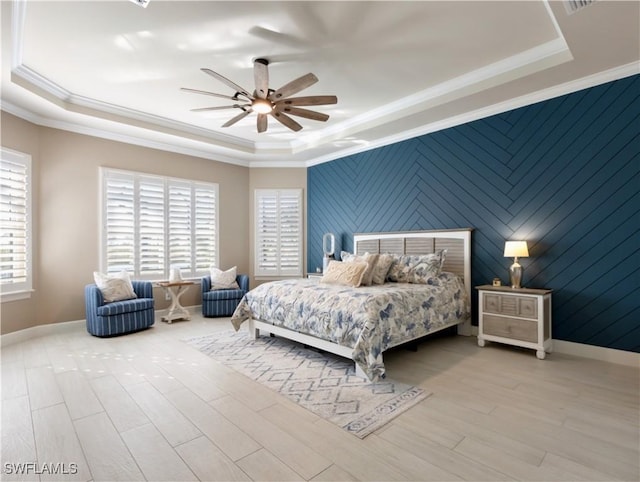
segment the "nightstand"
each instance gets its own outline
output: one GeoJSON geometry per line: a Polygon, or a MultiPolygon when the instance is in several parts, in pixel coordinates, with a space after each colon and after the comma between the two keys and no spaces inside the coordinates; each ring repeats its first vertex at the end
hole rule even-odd
{"type": "Polygon", "coordinates": [[[307,278],[313,280],[318,281],[322,278],[323,274],[321,273],[308,273],[307,278]]]}
{"type": "Polygon", "coordinates": [[[479,300],[478,304],[479,318],[478,345],[482,347],[486,341],[498,342],[532,349],[536,350],[536,356],[540,359],[544,359],[552,350],[552,333],[551,296],[552,290],[545,289],[513,288],[507,286],[495,287],[491,285],[476,286],[479,293],[479,300]]]}

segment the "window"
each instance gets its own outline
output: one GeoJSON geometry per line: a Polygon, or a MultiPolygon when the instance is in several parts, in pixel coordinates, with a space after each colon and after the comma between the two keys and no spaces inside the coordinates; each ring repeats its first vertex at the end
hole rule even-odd
{"type": "Polygon", "coordinates": [[[125,269],[138,279],[168,279],[171,267],[179,267],[184,278],[200,276],[207,273],[211,265],[217,265],[218,255],[218,184],[206,183],[103,168],[102,172],[102,211],[103,221],[101,269],[111,274],[125,269]]]}
{"type": "Polygon", "coordinates": [[[32,274],[31,197],[31,156],[5,148],[0,148],[1,154],[0,165],[0,291],[2,295],[2,301],[7,301],[28,298],[32,290],[32,274]]]}
{"type": "Polygon", "coordinates": [[[255,275],[268,277],[297,276],[302,276],[303,270],[302,262],[303,242],[302,213],[302,190],[298,189],[282,190],[260,190],[255,190],[255,275]]]}

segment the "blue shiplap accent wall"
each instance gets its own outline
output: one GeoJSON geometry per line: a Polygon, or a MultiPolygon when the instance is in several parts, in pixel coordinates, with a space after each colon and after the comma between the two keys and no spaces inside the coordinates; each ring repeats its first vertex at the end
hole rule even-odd
{"type": "Polygon", "coordinates": [[[322,265],[322,234],[328,232],[336,233],[337,249],[352,250],[352,233],[386,231],[473,227],[473,286],[488,283],[496,276],[508,283],[508,267],[513,260],[502,257],[505,239],[527,239],[531,257],[520,260],[525,269],[523,286],[553,288],[553,336],[557,339],[640,352],[640,76],[634,76],[474,122],[308,168],[308,271],[322,265]]]}

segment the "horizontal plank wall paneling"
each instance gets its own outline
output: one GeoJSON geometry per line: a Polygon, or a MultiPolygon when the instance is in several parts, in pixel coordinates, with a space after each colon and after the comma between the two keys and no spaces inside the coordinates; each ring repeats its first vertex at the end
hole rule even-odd
{"type": "Polygon", "coordinates": [[[507,284],[510,260],[502,256],[505,239],[527,239],[531,256],[520,260],[524,268],[523,286],[553,288],[553,336],[557,339],[637,352],[640,346],[640,76],[634,76],[470,123],[316,166],[308,169],[308,271],[322,266],[322,234],[329,231],[336,234],[336,252],[352,250],[352,233],[384,231],[473,227],[473,284],[479,286],[499,276],[507,284]]]}

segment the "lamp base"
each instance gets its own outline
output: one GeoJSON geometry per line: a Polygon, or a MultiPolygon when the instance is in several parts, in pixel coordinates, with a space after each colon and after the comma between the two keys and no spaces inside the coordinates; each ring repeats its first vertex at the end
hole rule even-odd
{"type": "Polygon", "coordinates": [[[509,271],[511,287],[515,289],[521,288],[522,272],[523,272],[522,267],[516,260],[510,267],[509,271]]]}

